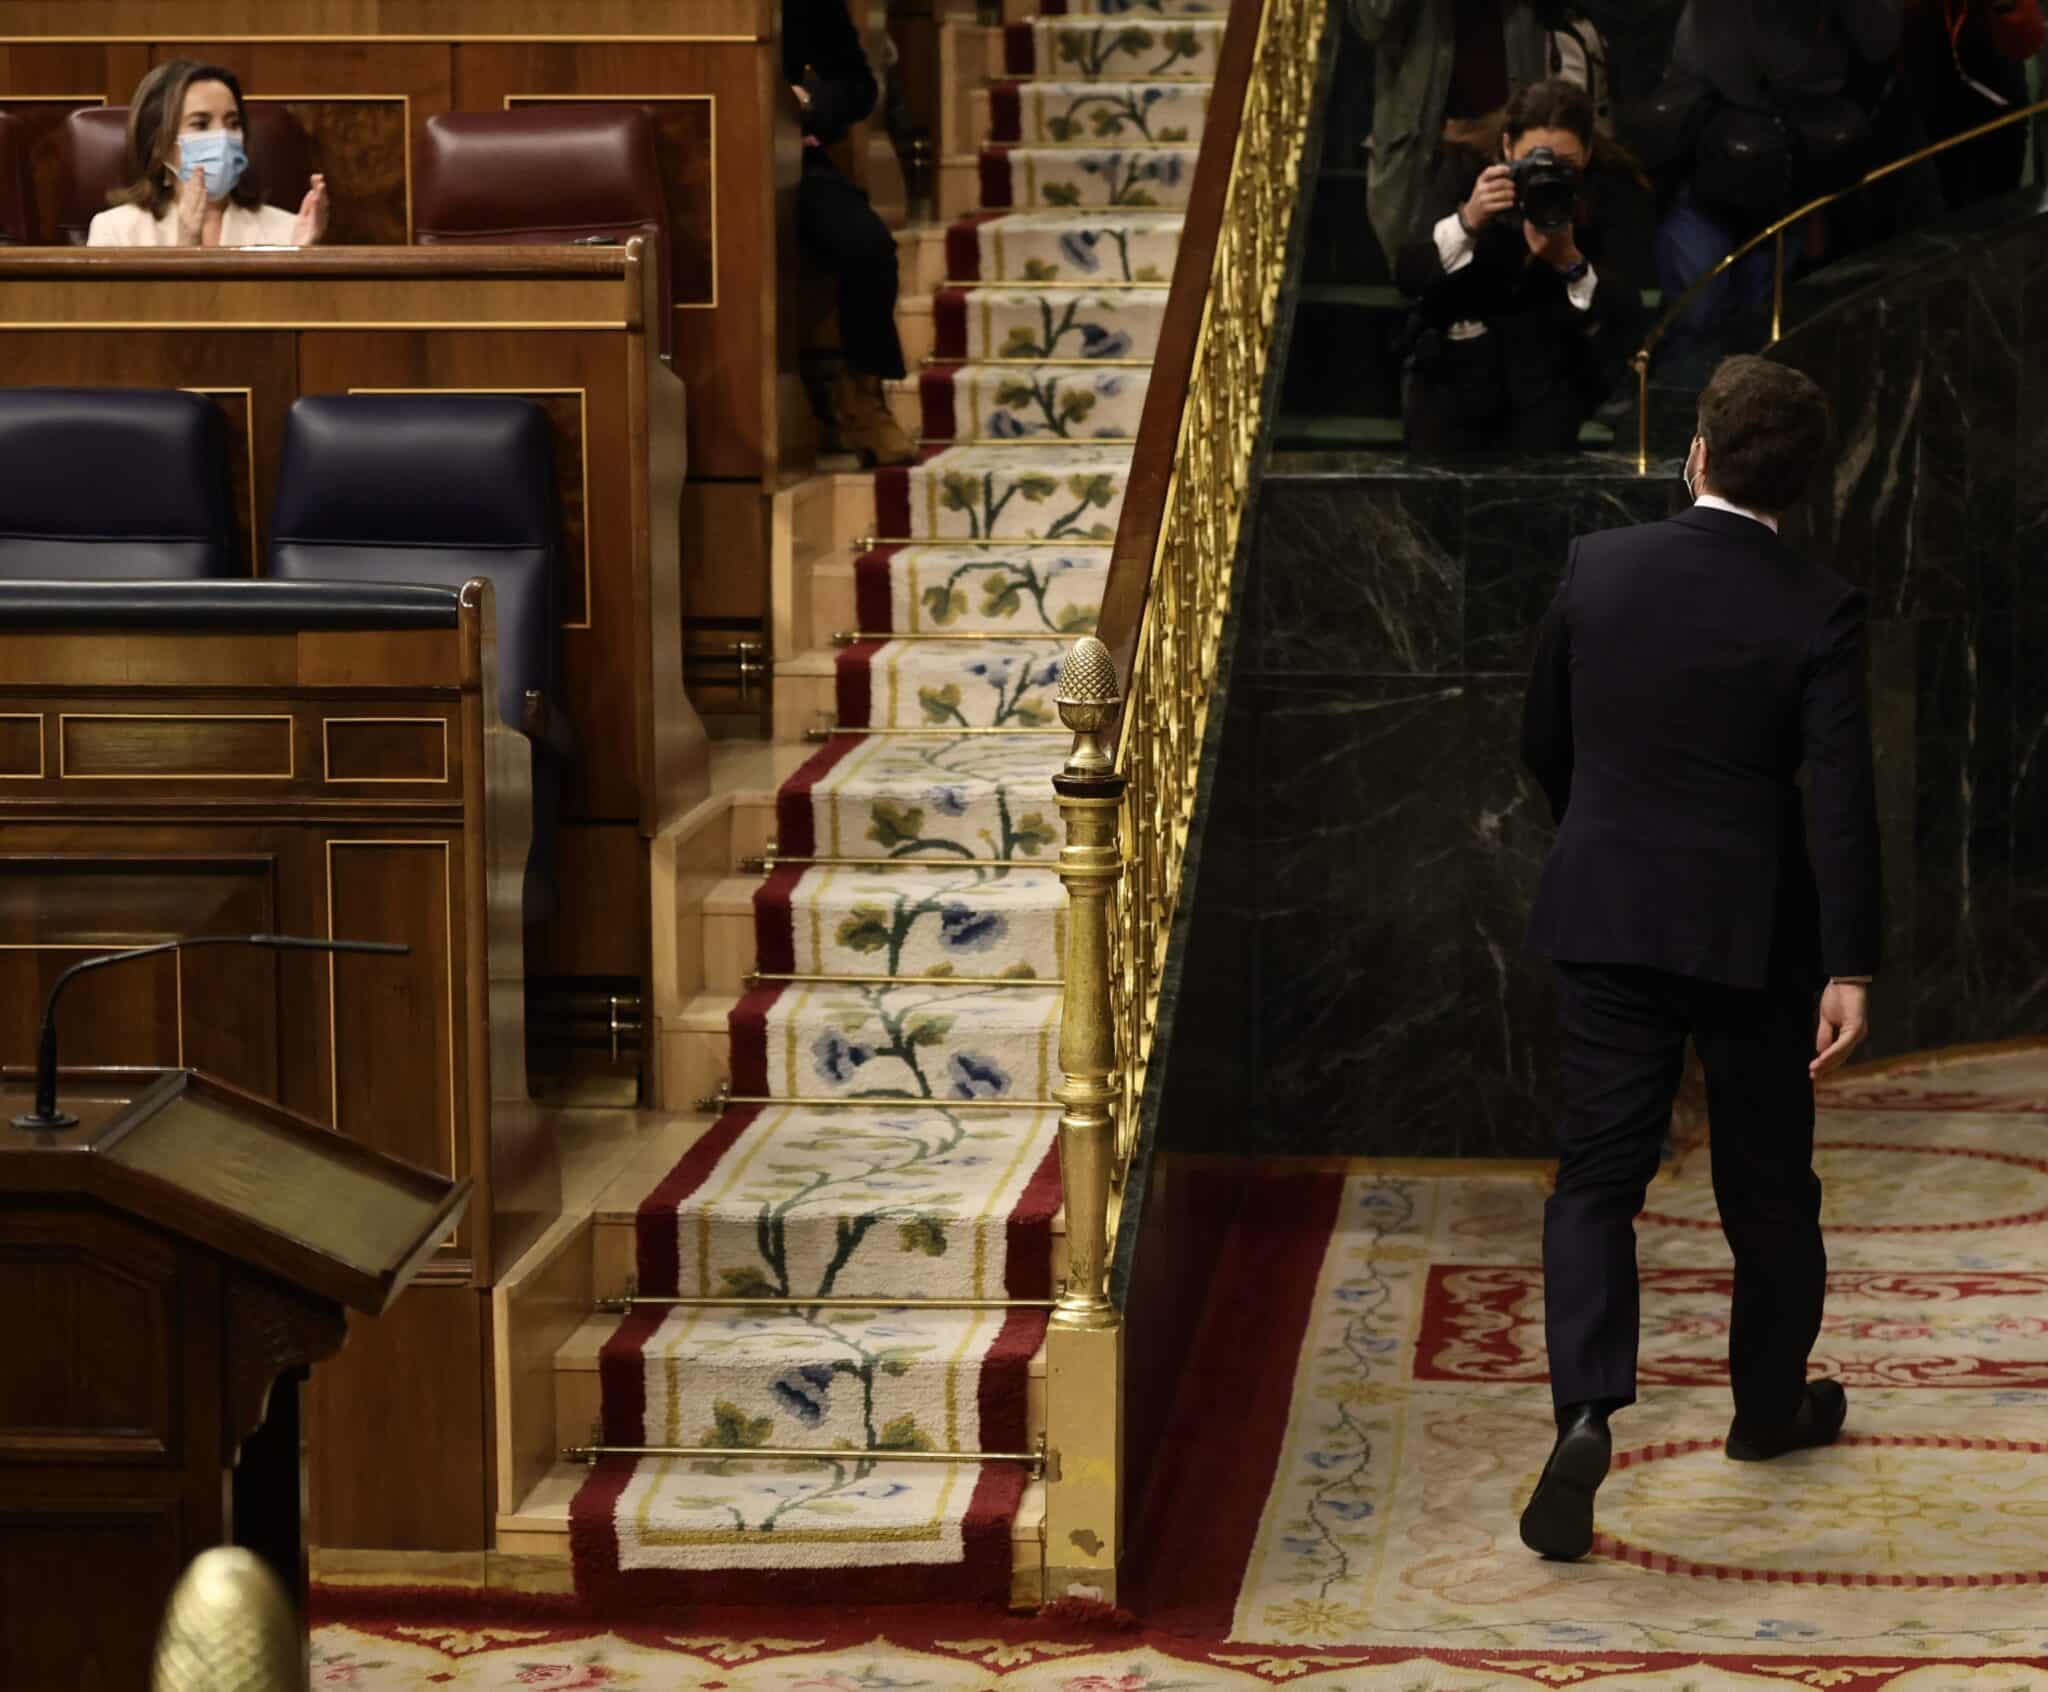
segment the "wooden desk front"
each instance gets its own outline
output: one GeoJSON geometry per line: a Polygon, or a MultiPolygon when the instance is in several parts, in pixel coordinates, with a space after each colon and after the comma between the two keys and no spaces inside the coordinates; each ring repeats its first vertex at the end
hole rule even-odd
{"type": "Polygon", "coordinates": [[[476,1199],[459,1230],[382,1320],[367,1325],[314,1383],[313,1501],[321,1544],[478,1549],[489,1535],[489,1290],[561,1208],[553,1126],[527,1102],[519,900],[531,816],[527,743],[499,722],[477,600],[453,627],[392,630],[0,629],[0,1064],[31,1064],[41,1003],[56,974],[84,954],[186,934],[287,933],[406,942],[409,956],[339,957],[218,947],[142,961],[82,977],[65,993],[61,1048],[67,1064],[200,1068],[424,1170],[475,1181],[476,1199]]]}
{"type": "Polygon", "coordinates": [[[300,394],[359,392],[488,392],[527,395],[549,412],[566,530],[561,622],[565,707],[583,743],[565,792],[562,855],[563,920],[544,931],[538,974],[644,976],[647,837],[705,791],[707,744],[682,688],[678,516],[684,453],[681,387],[650,335],[654,276],[637,243],[627,248],[368,248],[222,254],[186,250],[0,249],[0,365],[9,384],[180,386],[212,396],[227,420],[246,565],[262,573],[286,413],[300,394]]]}

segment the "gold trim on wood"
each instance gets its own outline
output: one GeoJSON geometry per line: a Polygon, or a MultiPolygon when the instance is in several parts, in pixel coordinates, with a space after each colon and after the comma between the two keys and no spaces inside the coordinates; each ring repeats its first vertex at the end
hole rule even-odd
{"type": "MultiPolygon", "coordinates": [[[[586,35],[582,34],[322,34],[262,35],[232,33],[211,38],[235,45],[285,45],[350,44],[371,45],[552,44],[573,46],[683,44],[698,45],[759,44],[764,38],[749,34],[586,35]]],[[[103,35],[81,36],[52,35],[0,36],[0,47],[66,45],[104,46],[119,45],[159,46],[177,38],[166,31],[151,35],[103,35]]],[[[1208,80],[1200,78],[1146,78],[1145,80],[1208,80]]]]}
{"type": "Polygon", "coordinates": [[[244,397],[246,409],[245,449],[248,475],[249,573],[252,577],[260,574],[260,533],[258,525],[257,479],[254,445],[256,430],[252,387],[188,387],[181,391],[208,396],[238,394],[244,397]]]}
{"type": "Polygon", "coordinates": [[[0,780],[44,780],[48,773],[47,750],[47,729],[43,713],[11,713],[0,713],[0,722],[31,721],[37,724],[38,758],[38,768],[34,774],[0,772],[0,780]]]}
{"type": "Polygon", "coordinates": [[[407,93],[313,93],[277,94],[265,93],[244,96],[249,103],[330,103],[400,104],[402,110],[404,143],[403,147],[405,226],[408,245],[412,242],[414,229],[411,100],[407,93]]]}
{"type": "Polygon", "coordinates": [[[348,785],[444,785],[450,780],[449,725],[446,717],[388,716],[322,717],[322,774],[324,783],[348,785]],[[329,730],[336,724],[433,724],[441,730],[441,774],[436,777],[337,777],[332,774],[329,730]]]}
{"type": "Polygon", "coordinates": [[[166,320],[0,320],[0,331],[43,333],[76,332],[145,332],[203,330],[214,332],[287,332],[310,333],[377,330],[422,331],[470,331],[493,330],[545,331],[621,331],[632,327],[626,320],[499,321],[495,320],[345,320],[238,321],[166,320]]]}
{"type": "Polygon", "coordinates": [[[711,193],[710,244],[711,298],[707,301],[671,301],[675,310],[716,310],[720,303],[719,233],[718,115],[716,94],[670,93],[654,94],[508,94],[503,97],[506,111],[517,105],[567,105],[601,103],[675,104],[700,100],[710,106],[708,177],[711,193]]]}
{"type": "Polygon", "coordinates": [[[590,440],[587,387],[529,385],[521,387],[352,387],[345,391],[351,395],[389,395],[452,394],[525,396],[575,394],[579,400],[579,467],[582,483],[584,615],[581,621],[564,621],[559,626],[564,630],[590,630],[594,620],[594,583],[591,558],[592,509],[589,492],[590,440]]]}
{"type": "MultiPolygon", "coordinates": [[[[444,969],[446,977],[446,1048],[449,1066],[448,1157],[446,1173],[452,1178],[460,1173],[457,1157],[460,1071],[455,1035],[455,985],[458,963],[453,948],[454,903],[451,842],[437,838],[330,838],[324,842],[324,867],[326,938],[335,940],[333,856],[337,848],[437,848],[442,852],[444,912],[444,969]]],[[[329,1005],[330,1126],[337,1132],[344,1131],[339,1116],[339,1071],[336,1012],[336,956],[330,952],[327,958],[329,1005]]]]}
{"type": "Polygon", "coordinates": [[[59,712],[59,760],[58,779],[77,781],[296,781],[296,732],[287,735],[288,770],[282,773],[254,773],[231,771],[211,771],[173,774],[144,774],[128,773],[94,774],[76,773],[69,769],[66,729],[71,722],[102,722],[149,721],[196,723],[203,722],[280,722],[294,729],[296,720],[290,713],[215,713],[59,712]]]}

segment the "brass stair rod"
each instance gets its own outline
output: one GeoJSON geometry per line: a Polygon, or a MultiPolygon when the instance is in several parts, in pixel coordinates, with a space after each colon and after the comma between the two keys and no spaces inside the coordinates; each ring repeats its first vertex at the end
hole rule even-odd
{"type": "Polygon", "coordinates": [[[635,1294],[595,1300],[595,1309],[611,1315],[639,1307],[904,1310],[984,1311],[1056,1308],[1056,1298],[998,1299],[873,1297],[865,1298],[838,1295],[823,1297],[668,1296],[635,1294]]]}
{"type": "Polygon", "coordinates": [[[838,736],[957,738],[1004,736],[1041,738],[1060,735],[1065,731],[1058,728],[1020,728],[997,726],[889,726],[847,725],[835,723],[805,730],[804,737],[808,743],[825,743],[838,736]]]}
{"type": "Polygon", "coordinates": [[[1050,631],[1018,632],[989,630],[985,631],[839,631],[832,636],[833,644],[839,647],[876,642],[913,641],[997,641],[1021,644],[1027,643],[1056,644],[1065,640],[1066,636],[1050,631]]]}
{"type": "Polygon", "coordinates": [[[1058,1108],[1058,1099],[1035,1098],[957,1099],[912,1097],[770,1096],[721,1093],[696,1101],[699,1112],[743,1106],[797,1106],[807,1108],[835,1108],[886,1110],[917,1109],[984,1110],[1038,1110],[1058,1108]]]}
{"type": "Polygon", "coordinates": [[[773,984],[962,986],[1008,988],[1059,988],[1062,984],[1060,979],[1023,976],[898,975],[818,974],[751,972],[742,979],[747,986],[773,984]]]}
{"type": "Polygon", "coordinates": [[[1015,548],[1041,548],[1108,549],[1114,546],[1114,538],[1068,537],[1045,537],[875,536],[865,535],[856,538],[853,544],[857,550],[868,551],[884,546],[966,548],[997,550],[1015,548]]]}
{"type": "Polygon", "coordinates": [[[739,864],[742,873],[765,873],[786,864],[813,867],[873,869],[898,867],[956,869],[1027,869],[1054,872],[1058,866],[1050,860],[915,856],[864,858],[837,856],[784,856],[771,852],[743,857],[739,864]]]}
{"type": "Polygon", "coordinates": [[[1034,1478],[1043,1473],[1046,1461],[1043,1450],[1026,1453],[947,1450],[912,1451],[903,1450],[755,1447],[589,1445],[565,1448],[560,1455],[565,1462],[589,1464],[605,1456],[615,1456],[723,1461],[899,1462],[945,1464],[1002,1462],[1024,1464],[1034,1478]]]}

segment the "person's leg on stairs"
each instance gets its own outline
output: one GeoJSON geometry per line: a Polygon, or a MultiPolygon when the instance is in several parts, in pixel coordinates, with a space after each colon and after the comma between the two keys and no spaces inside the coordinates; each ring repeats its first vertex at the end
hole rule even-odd
{"type": "Polygon", "coordinates": [[[834,421],[845,445],[875,464],[905,463],[916,457],[914,446],[890,412],[882,384],[907,373],[895,319],[898,290],[898,265],[895,239],[861,188],[842,175],[818,149],[807,151],[797,202],[798,233],[805,259],[836,277],[843,367],[833,393],[834,421]]]}

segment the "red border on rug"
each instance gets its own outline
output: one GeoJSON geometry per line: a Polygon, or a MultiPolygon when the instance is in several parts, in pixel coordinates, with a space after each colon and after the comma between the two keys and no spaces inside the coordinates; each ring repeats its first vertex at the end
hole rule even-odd
{"type": "Polygon", "coordinates": [[[815,855],[817,834],[812,797],[813,788],[861,743],[863,737],[844,735],[834,737],[783,782],[776,795],[776,853],[783,857],[806,857],[815,855]]]}
{"type": "Polygon", "coordinates": [[[1210,1304],[1185,1367],[1132,1545],[1160,1554],[1157,1563],[1135,1570],[1135,1607],[1153,1630],[1220,1637],[1227,1634],[1285,1440],[1298,1363],[1314,1309],[1316,1287],[1341,1214],[1346,1177],[1336,1172],[1306,1172],[1259,1179],[1251,1184],[1226,1237],[1211,1283],[1210,1304]]]}
{"type": "Polygon", "coordinates": [[[856,558],[854,566],[857,628],[859,632],[885,632],[894,630],[893,583],[891,561],[903,548],[896,546],[884,546],[867,551],[856,558]]]}

